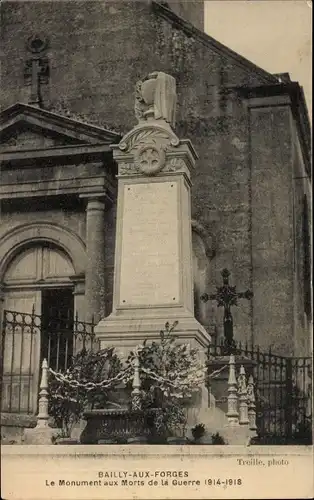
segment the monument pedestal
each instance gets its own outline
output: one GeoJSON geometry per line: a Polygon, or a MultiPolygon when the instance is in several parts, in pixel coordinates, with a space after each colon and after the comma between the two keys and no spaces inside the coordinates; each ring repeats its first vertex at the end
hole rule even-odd
{"type": "Polygon", "coordinates": [[[149,342],[160,340],[160,331],[165,329],[166,322],[172,323],[178,320],[178,324],[173,333],[177,338],[177,342],[189,343],[192,348],[198,348],[205,359],[206,351],[209,341],[209,335],[199,322],[190,314],[177,311],[177,313],[170,311],[169,314],[161,314],[158,310],[154,316],[154,311],[151,311],[152,314],[145,317],[138,313],[131,315],[121,315],[113,313],[103,320],[101,320],[95,328],[97,336],[100,340],[101,349],[106,347],[115,346],[121,357],[126,358],[131,350],[140,344],[142,344],[145,339],[149,342]]]}
{"type": "Polygon", "coordinates": [[[23,444],[42,445],[49,445],[53,444],[53,439],[57,437],[61,429],[53,428],[46,426],[38,426],[31,428],[25,429],[24,434],[23,444]]]}
{"type": "MultiPolygon", "coordinates": [[[[188,343],[199,351],[201,359],[205,357],[211,337],[194,316],[192,261],[191,209],[190,199],[191,175],[197,156],[193,147],[189,140],[179,140],[165,120],[147,117],[127,134],[118,145],[112,146],[114,157],[118,165],[118,193],[113,310],[109,316],[101,320],[95,328],[95,332],[100,341],[101,348],[114,345],[122,357],[126,358],[130,351],[145,340],[149,342],[160,339],[160,332],[168,321],[170,325],[177,320],[178,325],[173,333],[179,342],[188,343]]],[[[207,390],[204,385],[200,405],[208,406],[207,390]]]]}

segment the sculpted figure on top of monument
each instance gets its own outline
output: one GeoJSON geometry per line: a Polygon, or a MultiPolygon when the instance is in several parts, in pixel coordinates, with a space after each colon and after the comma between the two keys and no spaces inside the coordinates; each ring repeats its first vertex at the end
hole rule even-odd
{"type": "MultiPolygon", "coordinates": [[[[187,170],[186,162],[182,158],[166,157],[174,154],[174,149],[180,145],[180,141],[174,132],[176,105],[177,99],[175,78],[163,72],[153,72],[136,84],[135,114],[139,123],[123,137],[118,146],[119,150],[124,152],[124,157],[119,157],[119,175],[127,175],[131,173],[141,173],[148,176],[157,175],[161,170],[170,171],[187,170]]],[[[116,153],[116,159],[120,154],[116,153]]]]}
{"type": "Polygon", "coordinates": [[[176,81],[172,76],[162,72],[153,72],[136,84],[135,105],[135,113],[136,117],[140,123],[148,119],[163,120],[170,124],[171,128],[175,126],[175,118],[177,97],[176,92],[176,81]]]}

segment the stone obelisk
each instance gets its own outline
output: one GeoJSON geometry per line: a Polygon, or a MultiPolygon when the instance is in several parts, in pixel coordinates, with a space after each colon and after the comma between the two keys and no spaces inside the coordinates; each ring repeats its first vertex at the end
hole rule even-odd
{"type": "Polygon", "coordinates": [[[187,342],[204,354],[211,338],[194,316],[192,262],[191,215],[191,173],[195,165],[197,155],[190,141],[186,139],[180,140],[174,133],[176,102],[176,86],[174,78],[164,73],[154,72],[136,85],[135,113],[139,123],[116,145],[112,146],[114,158],[118,165],[118,193],[113,310],[109,316],[99,322],[95,330],[102,348],[113,345],[125,355],[145,339],[156,340],[167,322],[179,321],[175,334],[180,341],[187,342]]]}

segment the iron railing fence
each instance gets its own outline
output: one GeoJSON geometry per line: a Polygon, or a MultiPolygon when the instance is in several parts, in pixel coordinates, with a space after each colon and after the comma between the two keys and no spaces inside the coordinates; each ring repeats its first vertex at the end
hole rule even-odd
{"type": "MultiPolygon", "coordinates": [[[[233,352],[235,356],[251,361],[251,363],[245,363],[247,375],[253,375],[255,383],[256,409],[256,419],[259,439],[266,441],[280,442],[285,440],[291,442],[311,441],[312,415],[312,357],[287,357],[275,354],[269,349],[266,353],[258,346],[251,346],[247,343],[237,342],[233,352]]],[[[226,354],[224,342],[216,342],[210,345],[208,352],[208,358],[209,374],[211,370],[211,360],[224,356],[226,354]]]]}
{"type": "Polygon", "coordinates": [[[37,402],[40,366],[45,357],[48,362],[48,366],[57,371],[64,371],[69,367],[73,356],[83,348],[95,351],[99,349],[99,341],[95,338],[93,322],[87,323],[79,320],[77,313],[72,320],[63,318],[47,318],[43,321],[41,315],[35,314],[34,309],[31,314],[5,310],[3,314],[2,331],[1,366],[1,411],[12,413],[22,413],[31,414],[37,412],[37,402]]]}
{"type": "MultiPolygon", "coordinates": [[[[14,311],[5,310],[3,315],[1,359],[1,408],[4,412],[33,414],[37,411],[37,407],[40,366],[43,358],[47,359],[49,367],[57,371],[64,371],[69,367],[73,356],[84,348],[95,351],[99,350],[99,343],[94,334],[94,324],[80,321],[77,314],[72,318],[43,318],[33,310],[31,314],[14,311]]],[[[248,375],[252,374],[255,381],[258,434],[262,438],[274,437],[293,440],[296,435],[300,436],[311,429],[312,413],[312,359],[308,357],[287,357],[274,354],[270,348],[266,353],[257,346],[237,343],[235,351],[236,355],[251,361],[246,367],[248,375]]],[[[226,355],[224,343],[213,342],[208,349],[209,372],[212,359],[226,355]]]]}
{"type": "Polygon", "coordinates": [[[96,338],[94,332],[94,322],[83,322],[78,319],[78,313],[76,313],[74,319],[50,318],[43,323],[41,328],[42,346],[41,359],[46,358],[50,368],[56,371],[65,371],[71,364],[73,355],[84,349],[94,351],[99,350],[99,342],[96,338]]]}

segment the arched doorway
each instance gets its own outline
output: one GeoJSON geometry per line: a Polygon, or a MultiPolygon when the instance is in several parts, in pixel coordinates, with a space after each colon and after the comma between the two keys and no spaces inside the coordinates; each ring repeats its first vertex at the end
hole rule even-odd
{"type": "Polygon", "coordinates": [[[7,267],[3,277],[4,297],[5,323],[3,352],[2,411],[32,413],[37,412],[37,399],[41,360],[45,357],[49,359],[49,365],[53,368],[66,364],[66,360],[71,354],[73,339],[72,329],[74,314],[73,286],[70,278],[75,272],[70,258],[64,251],[55,245],[46,243],[34,243],[23,248],[16,254],[7,267]]]}

